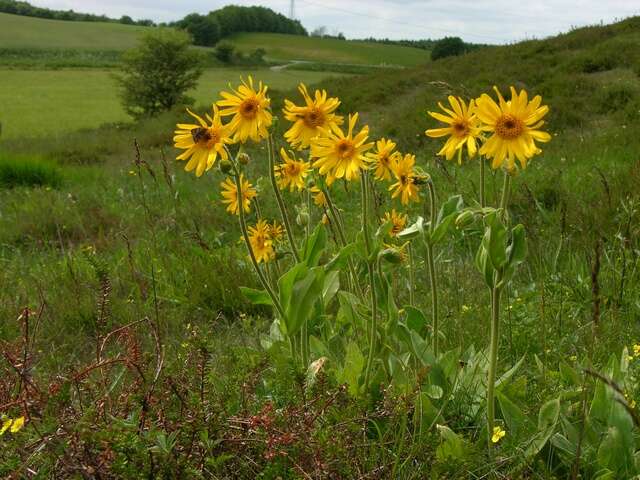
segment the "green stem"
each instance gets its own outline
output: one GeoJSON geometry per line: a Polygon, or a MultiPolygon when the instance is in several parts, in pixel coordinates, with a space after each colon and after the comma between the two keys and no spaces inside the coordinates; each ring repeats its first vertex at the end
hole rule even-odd
{"type": "MultiPolygon", "coordinates": [[[[438,306],[437,284],[433,248],[431,241],[426,242],[427,261],[429,272],[429,277],[431,290],[432,304],[432,322],[433,327],[432,346],[433,351],[436,358],[438,357],[439,349],[439,329],[438,306]]],[[[430,201],[430,233],[434,232],[436,219],[436,202],[435,189],[432,181],[429,181],[428,186],[430,201]]]]}
{"type": "Polygon", "coordinates": [[[363,234],[365,238],[365,244],[367,259],[367,265],[370,288],[371,316],[371,325],[369,333],[369,349],[364,382],[365,387],[368,388],[374,356],[377,345],[377,303],[374,268],[372,260],[369,258],[371,255],[371,241],[369,237],[369,226],[368,211],[369,201],[368,182],[366,174],[362,172],[361,176],[362,194],[362,224],[363,234]]]}
{"type": "Polygon", "coordinates": [[[503,211],[503,215],[506,217],[508,213],[507,208],[510,196],[511,179],[511,175],[506,171],[504,173],[504,180],[501,199],[500,203],[500,207],[503,211]]]}
{"type": "Polygon", "coordinates": [[[409,260],[409,302],[410,306],[414,306],[414,301],[415,279],[415,262],[412,244],[410,242],[408,246],[409,260]]]}
{"type": "Polygon", "coordinates": [[[236,185],[238,198],[239,222],[241,231],[251,260],[255,270],[263,287],[267,292],[280,316],[284,320],[284,311],[278,299],[266,278],[260,268],[250,243],[249,237],[246,224],[246,220],[243,205],[242,187],[240,179],[240,173],[235,161],[231,161],[234,171],[234,177],[236,185]]]}
{"type": "Polygon", "coordinates": [[[273,137],[270,134],[268,142],[268,152],[270,176],[272,186],[281,214],[282,220],[284,224],[288,239],[295,259],[298,264],[300,261],[300,256],[293,237],[293,233],[284,202],[277,184],[277,181],[275,176],[274,161],[273,137]]]}
{"type": "Polygon", "coordinates": [[[481,208],[485,208],[485,161],[482,156],[479,156],[480,170],[480,181],[479,190],[480,204],[481,208]]]}
{"type": "Polygon", "coordinates": [[[491,292],[491,319],[490,340],[489,363],[487,386],[487,424],[488,446],[490,453],[492,444],[491,439],[493,432],[495,421],[495,385],[497,365],[498,348],[499,338],[499,325],[500,303],[501,288],[494,287],[491,292]]]}

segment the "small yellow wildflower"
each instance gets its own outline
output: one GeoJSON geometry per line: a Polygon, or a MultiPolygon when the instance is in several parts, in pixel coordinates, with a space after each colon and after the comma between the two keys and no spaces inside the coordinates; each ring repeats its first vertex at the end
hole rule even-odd
{"type": "Polygon", "coordinates": [[[640,344],[634,344],[633,347],[633,356],[636,357],[640,356],[640,344]]]}
{"type": "Polygon", "coordinates": [[[416,175],[414,170],[415,160],[415,155],[410,154],[406,154],[402,159],[397,162],[393,170],[393,173],[397,181],[389,187],[389,191],[393,191],[392,198],[400,196],[402,205],[407,205],[410,200],[419,201],[418,188],[416,184],[416,175]]]}
{"type": "Polygon", "coordinates": [[[284,136],[293,148],[302,149],[309,147],[313,138],[323,135],[325,131],[329,131],[334,127],[343,124],[343,117],[334,113],[340,104],[339,99],[334,97],[328,98],[326,90],[315,90],[314,98],[311,97],[305,85],[301,83],[298,88],[303,97],[305,102],[305,106],[298,106],[289,100],[285,98],[285,107],[283,111],[285,118],[294,123],[284,136]]]}
{"type": "Polygon", "coordinates": [[[476,114],[483,124],[482,130],[492,134],[480,149],[479,153],[492,159],[492,168],[497,169],[506,163],[506,167],[510,170],[515,167],[515,159],[519,160],[522,168],[526,168],[528,161],[535,155],[541,153],[535,142],[547,142],[551,140],[551,135],[538,129],[544,125],[543,117],[549,112],[548,106],[541,106],[542,99],[539,95],[529,101],[527,91],[521,90],[519,94],[514,87],[510,87],[511,99],[506,102],[498,88],[494,87],[500,102],[496,103],[488,94],[483,94],[476,102],[476,114]]]}
{"type": "Polygon", "coordinates": [[[3,420],[2,425],[0,428],[0,436],[2,435],[10,428],[13,421],[13,420],[9,418],[5,418],[7,419],[3,420]]]}
{"type": "Polygon", "coordinates": [[[273,242],[270,233],[270,227],[265,220],[259,220],[255,226],[248,228],[250,248],[255,256],[257,262],[269,262],[275,258],[275,252],[273,248],[273,242]]]}
{"type": "Polygon", "coordinates": [[[272,240],[276,242],[280,242],[283,238],[284,233],[285,231],[283,225],[279,224],[275,219],[271,225],[269,225],[269,235],[272,240]]]}
{"type": "Polygon", "coordinates": [[[257,91],[254,86],[252,77],[248,76],[248,82],[241,78],[242,85],[236,90],[231,88],[232,93],[222,91],[221,95],[224,99],[217,102],[218,106],[223,107],[220,111],[221,117],[234,115],[228,125],[234,140],[244,143],[249,139],[258,142],[268,136],[268,129],[274,120],[269,109],[271,101],[267,95],[268,88],[259,82],[257,91]]]}
{"type": "Polygon", "coordinates": [[[280,189],[284,189],[289,188],[289,192],[295,189],[299,191],[303,190],[305,186],[305,180],[310,171],[310,163],[299,160],[296,159],[292,152],[292,156],[288,155],[284,148],[281,148],[280,155],[284,163],[280,164],[275,167],[275,175],[278,179],[278,185],[280,189]]]}
{"type": "Polygon", "coordinates": [[[13,420],[13,421],[10,428],[10,432],[12,433],[16,433],[24,427],[25,420],[24,416],[22,416],[13,420]]]}
{"type": "Polygon", "coordinates": [[[398,235],[405,227],[407,222],[407,214],[398,213],[394,208],[391,212],[385,212],[384,217],[381,219],[383,223],[391,222],[392,227],[389,234],[394,237],[398,235]]]}
{"type": "Polygon", "coordinates": [[[464,100],[459,97],[449,96],[448,99],[451,109],[447,108],[438,102],[440,109],[446,113],[446,115],[436,112],[427,112],[431,117],[448,125],[447,127],[426,130],[425,134],[430,137],[438,138],[436,137],[450,136],[438,154],[439,155],[445,156],[447,160],[452,160],[456,153],[461,154],[466,145],[469,158],[474,157],[477,151],[477,140],[481,133],[479,122],[475,113],[475,105],[472,99],[467,107],[467,105],[464,100]]]}
{"type": "Polygon", "coordinates": [[[462,309],[461,307],[462,313],[467,313],[472,309],[467,305],[462,305],[462,309]]]}
{"type": "Polygon", "coordinates": [[[324,193],[319,187],[315,186],[314,186],[310,188],[310,191],[313,195],[314,202],[317,206],[326,208],[328,205],[327,200],[324,193]]]}
{"type": "Polygon", "coordinates": [[[506,435],[506,431],[505,431],[499,426],[497,426],[493,428],[493,433],[491,439],[492,443],[497,443],[506,435]]]}
{"type": "Polygon", "coordinates": [[[375,166],[374,177],[377,180],[390,180],[393,166],[401,156],[400,152],[395,151],[396,144],[393,141],[382,138],[376,142],[376,150],[373,152],[366,155],[375,166]]]}
{"type": "MultiPolygon", "coordinates": [[[[228,177],[220,185],[222,188],[222,194],[223,198],[222,203],[227,204],[227,208],[226,209],[229,213],[239,215],[238,200],[238,193],[236,183],[234,179],[228,177]]],[[[242,202],[244,210],[247,214],[250,210],[250,206],[251,200],[257,196],[257,192],[241,173],[240,180],[243,200],[242,202]]]]}

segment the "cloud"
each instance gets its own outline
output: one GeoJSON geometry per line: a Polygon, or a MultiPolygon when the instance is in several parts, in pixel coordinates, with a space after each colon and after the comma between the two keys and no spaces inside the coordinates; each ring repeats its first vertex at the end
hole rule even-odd
{"type": "MultiPolygon", "coordinates": [[[[468,41],[480,43],[507,43],[529,38],[540,38],[566,31],[573,27],[593,24],[601,22],[608,23],[633,15],[640,15],[640,3],[636,0],[540,0],[525,2],[515,2],[509,0],[295,0],[295,15],[309,31],[320,26],[326,26],[329,32],[342,32],[349,38],[360,38],[372,36],[380,38],[440,38],[446,35],[460,36],[468,41]]],[[[226,1],[186,0],[179,2],[172,0],[73,0],[33,0],[34,5],[57,9],[73,9],[77,11],[104,14],[114,17],[129,15],[135,18],[150,18],[156,21],[169,21],[176,20],[191,12],[206,13],[230,3],[238,5],[263,5],[288,16],[290,0],[240,0],[226,1]]]]}

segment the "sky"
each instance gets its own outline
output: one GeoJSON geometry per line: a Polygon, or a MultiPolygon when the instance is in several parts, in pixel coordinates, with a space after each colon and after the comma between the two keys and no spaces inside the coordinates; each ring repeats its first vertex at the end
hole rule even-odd
{"type": "MultiPolygon", "coordinates": [[[[531,38],[541,38],[567,31],[573,27],[612,22],[633,15],[640,15],[640,0],[531,0],[522,2],[511,0],[295,0],[295,17],[310,31],[324,25],[329,33],[341,32],[348,38],[363,38],[368,37],[402,39],[440,38],[444,36],[459,36],[469,42],[503,44],[531,38]]],[[[177,20],[192,12],[204,14],[231,3],[238,5],[262,5],[289,16],[290,0],[42,0],[32,0],[31,4],[54,9],[72,9],[79,12],[102,14],[112,17],[128,15],[136,19],[149,18],[157,22],[177,20]]]]}

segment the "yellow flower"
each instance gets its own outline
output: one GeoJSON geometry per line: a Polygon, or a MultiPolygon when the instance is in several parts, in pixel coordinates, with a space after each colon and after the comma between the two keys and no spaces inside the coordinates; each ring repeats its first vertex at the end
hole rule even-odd
{"type": "Polygon", "coordinates": [[[282,147],[279,154],[285,163],[275,166],[275,174],[279,179],[278,185],[282,190],[288,187],[291,192],[296,188],[300,192],[305,186],[305,179],[308,175],[310,171],[310,163],[295,159],[296,156],[290,157],[282,147]]]}
{"type": "Polygon", "coordinates": [[[273,118],[269,109],[271,100],[266,95],[268,88],[260,82],[257,91],[254,87],[253,80],[249,75],[248,83],[241,79],[242,83],[237,90],[231,89],[233,93],[222,91],[221,96],[225,99],[217,101],[217,105],[224,108],[219,112],[221,116],[234,115],[228,125],[232,132],[234,141],[245,142],[249,139],[258,142],[268,136],[268,127],[272,125],[273,118]]]}
{"type": "Polygon", "coordinates": [[[359,178],[360,171],[366,168],[366,158],[363,154],[372,147],[374,143],[365,143],[368,137],[369,127],[365,126],[354,136],[354,130],[358,117],[357,113],[349,116],[349,127],[346,136],[340,127],[333,125],[330,131],[326,131],[327,136],[314,139],[311,145],[311,155],[317,159],[312,166],[319,168],[319,173],[328,176],[327,181],[332,181],[337,178],[344,178],[350,181],[359,178]]]}
{"type": "Polygon", "coordinates": [[[392,198],[401,197],[401,203],[404,205],[408,204],[410,200],[419,201],[418,188],[415,182],[416,176],[414,169],[415,161],[415,156],[411,154],[407,154],[397,162],[393,169],[393,173],[397,181],[389,187],[389,191],[393,191],[392,198]]]}
{"type": "Polygon", "coordinates": [[[391,212],[385,212],[384,216],[381,220],[385,223],[391,221],[392,227],[390,231],[390,235],[395,237],[405,228],[407,221],[407,214],[398,213],[394,208],[391,212]]]}
{"type": "Polygon", "coordinates": [[[268,223],[264,220],[259,220],[255,226],[248,228],[250,246],[256,258],[256,262],[268,262],[275,258],[275,252],[273,248],[273,243],[270,231],[271,229],[268,223]]]}
{"type": "Polygon", "coordinates": [[[551,141],[551,135],[538,129],[544,125],[543,118],[549,110],[548,106],[541,106],[542,98],[538,95],[529,102],[527,92],[522,89],[518,95],[514,87],[511,87],[511,101],[505,101],[498,89],[494,87],[499,99],[498,105],[488,94],[483,94],[476,102],[476,114],[483,124],[482,130],[492,133],[480,149],[479,153],[492,159],[492,168],[496,169],[502,166],[505,162],[508,169],[514,169],[516,157],[524,169],[528,160],[541,152],[534,141],[545,142],[551,141]]]}
{"type": "MultiPolygon", "coordinates": [[[[230,213],[239,215],[238,200],[238,193],[236,183],[234,179],[227,177],[224,182],[221,182],[223,200],[222,203],[228,204],[226,210],[230,213]]],[[[242,194],[242,199],[243,209],[247,214],[250,210],[250,201],[257,196],[257,192],[249,182],[245,179],[243,174],[241,174],[240,179],[242,194]]]]}
{"type": "Polygon", "coordinates": [[[313,195],[314,202],[317,206],[326,208],[328,205],[327,200],[324,193],[319,187],[315,186],[314,186],[310,188],[310,191],[313,195]]]}
{"type": "Polygon", "coordinates": [[[378,180],[390,180],[393,166],[397,161],[401,154],[395,150],[396,145],[393,141],[382,138],[376,142],[376,151],[366,155],[374,163],[375,167],[374,177],[378,180]]]}
{"type": "Polygon", "coordinates": [[[213,117],[207,113],[206,117],[210,124],[201,117],[187,109],[187,112],[197,120],[199,124],[177,124],[173,139],[176,148],[186,150],[178,156],[176,160],[188,160],[184,170],[189,171],[195,170],[198,177],[214,165],[218,155],[223,159],[229,159],[224,146],[232,142],[228,127],[222,124],[217,106],[213,105],[213,117]]]}
{"type": "Polygon", "coordinates": [[[273,224],[269,225],[269,235],[272,240],[276,242],[280,242],[283,238],[284,233],[285,231],[283,226],[279,224],[274,219],[273,224]]]}
{"type": "Polygon", "coordinates": [[[450,136],[437,155],[444,155],[447,160],[452,160],[456,153],[460,154],[466,145],[469,158],[474,157],[477,151],[477,139],[481,133],[481,129],[475,113],[475,107],[473,99],[468,105],[459,97],[449,96],[448,99],[451,109],[444,106],[438,102],[439,108],[447,114],[429,111],[428,114],[435,119],[448,125],[447,127],[426,130],[425,134],[430,137],[438,138],[436,137],[450,136]]]}
{"type": "Polygon", "coordinates": [[[303,97],[305,102],[305,106],[298,106],[289,100],[285,98],[285,107],[283,111],[286,119],[294,123],[290,129],[284,134],[286,140],[290,143],[293,148],[303,149],[309,147],[312,139],[323,134],[323,130],[330,130],[336,126],[343,124],[343,117],[335,114],[334,112],[341,103],[338,98],[327,98],[327,92],[324,90],[315,90],[314,99],[310,96],[305,85],[301,83],[298,88],[303,97]]]}
{"type": "Polygon", "coordinates": [[[16,433],[20,430],[21,430],[25,422],[25,420],[24,416],[21,416],[21,417],[14,419],[12,424],[11,425],[10,432],[12,433],[16,433]]]}
{"type": "Polygon", "coordinates": [[[2,435],[10,428],[12,423],[13,423],[13,420],[9,418],[3,420],[2,425],[0,428],[0,436],[2,435]]]}
{"type": "Polygon", "coordinates": [[[634,344],[633,347],[633,356],[636,357],[640,356],[640,344],[634,344]]]}
{"type": "Polygon", "coordinates": [[[506,432],[499,426],[497,426],[493,428],[493,433],[491,439],[492,443],[498,443],[506,434],[506,432]]]}

